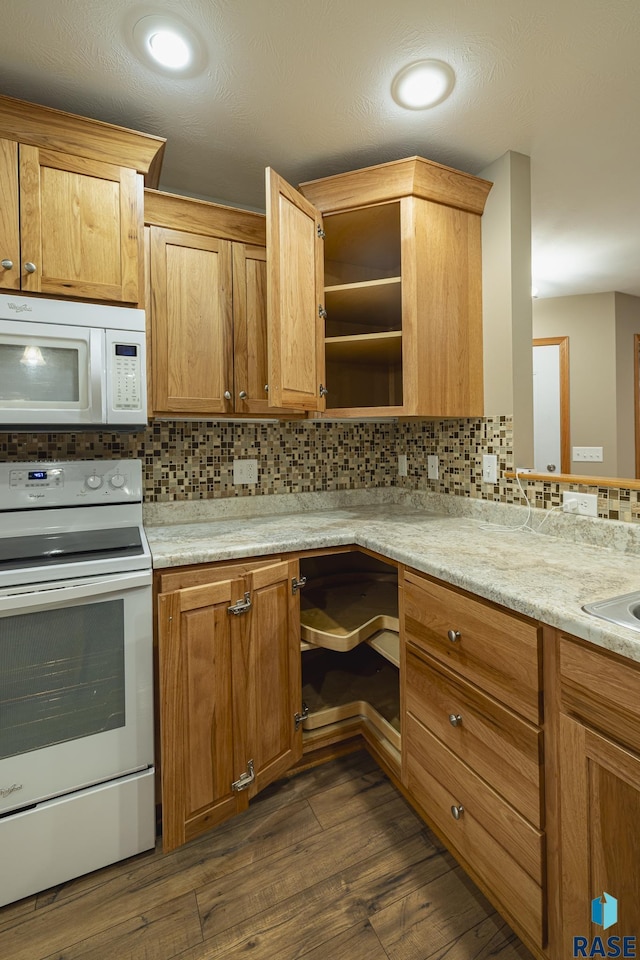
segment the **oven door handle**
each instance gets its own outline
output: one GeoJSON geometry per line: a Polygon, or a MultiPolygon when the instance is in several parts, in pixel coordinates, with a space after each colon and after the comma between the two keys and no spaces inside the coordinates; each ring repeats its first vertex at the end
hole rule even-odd
{"type": "Polygon", "coordinates": [[[125,573],[102,577],[100,576],[53,583],[31,585],[27,588],[10,588],[0,591],[0,617],[13,612],[39,608],[49,609],[87,598],[97,598],[107,594],[120,593],[134,588],[151,586],[153,573],[149,570],[125,573]]]}

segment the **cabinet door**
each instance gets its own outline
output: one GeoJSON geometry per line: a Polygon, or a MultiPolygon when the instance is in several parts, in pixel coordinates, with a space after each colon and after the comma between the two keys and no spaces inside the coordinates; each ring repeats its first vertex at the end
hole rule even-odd
{"type": "Polygon", "coordinates": [[[228,580],[179,590],[159,596],[159,680],[163,825],[163,848],[169,851],[246,808],[248,800],[247,792],[233,792],[232,785],[242,771],[243,758],[239,760],[234,752],[233,667],[233,647],[236,640],[237,619],[228,613],[228,607],[242,596],[243,581],[228,580]]]}
{"type": "Polygon", "coordinates": [[[204,417],[233,411],[232,267],[230,242],[157,227],[151,227],[150,267],[152,300],[151,308],[152,342],[153,409],[156,414],[171,413],[204,417]]]}
{"type": "Polygon", "coordinates": [[[234,402],[236,412],[243,413],[269,414],[275,411],[270,407],[266,387],[268,380],[267,321],[266,293],[267,287],[266,251],[264,247],[233,243],[233,314],[234,336],[234,402]]]}
{"type": "Polygon", "coordinates": [[[72,156],[32,146],[20,145],[20,206],[22,273],[22,288],[26,291],[135,303],[139,301],[143,235],[143,183],[134,170],[85,158],[72,156]],[[27,261],[35,264],[36,270],[28,274],[25,268],[27,261]]]}
{"type": "Polygon", "coordinates": [[[323,256],[322,245],[318,232],[321,227],[321,216],[314,206],[271,169],[267,169],[266,193],[267,203],[267,260],[268,266],[267,295],[269,392],[269,406],[312,411],[324,410],[324,398],[321,394],[321,386],[324,382],[324,321],[319,312],[323,305],[323,256]]]}
{"type": "Polygon", "coordinates": [[[20,289],[20,252],[19,229],[18,174],[18,144],[12,141],[0,139],[0,181],[2,185],[2,202],[0,206],[0,262],[10,262],[12,266],[0,266],[0,288],[12,290],[20,289]]]}
{"type": "Polygon", "coordinates": [[[248,792],[251,797],[282,775],[302,756],[302,728],[296,730],[294,715],[301,710],[300,620],[298,595],[292,592],[292,580],[298,573],[298,562],[284,561],[252,572],[246,580],[252,603],[252,609],[247,617],[242,649],[245,699],[243,711],[246,718],[246,754],[254,762],[255,780],[248,792]]]}
{"type": "Polygon", "coordinates": [[[622,936],[636,935],[640,927],[640,904],[638,881],[638,865],[640,861],[640,757],[568,717],[560,717],[562,899],[564,956],[574,956],[573,937],[622,936]],[[605,892],[618,900],[618,923],[607,930],[591,924],[591,901],[605,892]]]}

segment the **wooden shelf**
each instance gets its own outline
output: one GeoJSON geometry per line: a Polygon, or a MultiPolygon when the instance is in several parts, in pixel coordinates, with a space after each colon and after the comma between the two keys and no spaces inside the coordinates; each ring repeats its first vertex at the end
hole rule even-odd
{"type": "Polygon", "coordinates": [[[402,326],[402,289],[400,277],[389,278],[325,287],[325,303],[327,312],[326,333],[328,337],[371,332],[401,331],[402,326]]]}
{"type": "Polygon", "coordinates": [[[333,215],[329,214],[324,217],[325,238],[324,242],[325,274],[331,283],[345,283],[400,275],[401,254],[400,202],[392,202],[376,206],[352,210],[333,215]]]}
{"type": "Polygon", "coordinates": [[[379,364],[386,363],[390,365],[399,364],[402,358],[402,333],[397,331],[325,338],[325,354],[327,362],[335,362],[364,364],[371,363],[379,364]]]}
{"type": "Polygon", "coordinates": [[[397,631],[385,629],[380,631],[367,639],[367,643],[394,666],[399,667],[400,659],[400,645],[399,634],[397,631]]]}
{"type": "Polygon", "coordinates": [[[317,583],[308,584],[301,596],[301,639],[315,646],[340,652],[347,652],[380,631],[392,630],[397,634],[399,629],[397,578],[393,575],[350,574],[341,576],[319,578],[317,583]]]}

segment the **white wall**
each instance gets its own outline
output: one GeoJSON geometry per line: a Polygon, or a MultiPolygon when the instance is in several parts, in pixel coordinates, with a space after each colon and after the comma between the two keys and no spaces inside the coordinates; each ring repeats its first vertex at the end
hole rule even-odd
{"type": "Polygon", "coordinates": [[[533,301],[533,334],[535,338],[569,336],[571,446],[603,446],[604,462],[571,462],[571,473],[594,476],[631,478],[635,476],[634,403],[633,388],[633,333],[640,332],[640,298],[611,292],[606,293],[537,300],[533,301]]]}
{"type": "Polygon", "coordinates": [[[514,466],[533,466],[533,434],[531,265],[530,159],[510,150],[478,174],[494,184],[488,196],[482,220],[483,274],[484,376],[485,416],[513,415],[514,443],[514,466]]]}

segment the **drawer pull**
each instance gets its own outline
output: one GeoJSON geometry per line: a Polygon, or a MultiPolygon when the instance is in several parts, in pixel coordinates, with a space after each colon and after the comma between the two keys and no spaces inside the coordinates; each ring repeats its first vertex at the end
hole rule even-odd
{"type": "Polygon", "coordinates": [[[455,820],[460,820],[463,815],[464,811],[463,805],[451,805],[451,814],[455,820]]]}
{"type": "Polygon", "coordinates": [[[447,631],[447,636],[450,642],[454,643],[461,640],[461,635],[460,631],[451,629],[447,631]]]}
{"type": "Polygon", "coordinates": [[[460,714],[449,714],[449,721],[452,726],[455,727],[462,725],[462,718],[460,714]]]}

